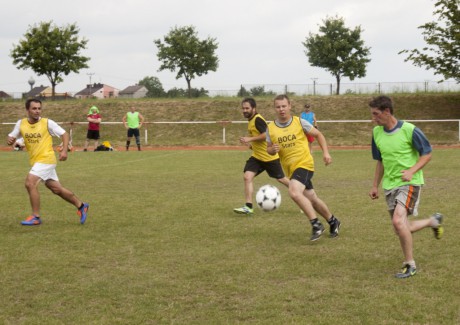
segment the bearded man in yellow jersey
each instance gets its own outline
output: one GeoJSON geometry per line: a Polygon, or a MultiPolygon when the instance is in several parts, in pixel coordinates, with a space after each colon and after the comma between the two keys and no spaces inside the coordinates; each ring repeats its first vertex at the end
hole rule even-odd
{"type": "Polygon", "coordinates": [[[265,119],[256,111],[256,101],[252,98],[245,98],[242,102],[241,106],[244,117],[248,119],[248,136],[240,137],[240,143],[246,145],[252,149],[252,155],[246,162],[244,169],[245,204],[243,207],[234,209],[234,213],[253,215],[253,206],[252,199],[254,190],[253,181],[255,177],[266,170],[269,176],[276,179],[281,183],[287,186],[289,183],[289,179],[285,177],[284,173],[281,166],[278,155],[268,155],[267,150],[266,137],[265,133],[267,126],[265,119]]]}
{"type": "Polygon", "coordinates": [[[34,99],[28,99],[26,103],[27,118],[22,119],[17,122],[12,132],[8,134],[7,141],[8,145],[13,144],[21,135],[24,140],[27,151],[29,155],[29,162],[32,167],[27,176],[25,182],[25,186],[28,192],[32,210],[32,214],[25,220],[21,222],[22,225],[33,226],[41,224],[40,209],[40,197],[38,189],[38,184],[42,182],[54,193],[75,206],[80,219],[80,223],[84,224],[86,220],[89,207],[89,203],[84,203],[69,190],[63,187],[60,183],[55,169],[57,162],[55,153],[53,149],[52,136],[60,137],[62,141],[62,149],[59,153],[59,160],[63,161],[67,160],[69,137],[68,133],[54,121],[46,118],[41,118],[42,108],[42,104],[40,100],[34,99]]]}
{"type": "Polygon", "coordinates": [[[284,95],[279,95],[274,100],[274,106],[277,117],[275,121],[269,124],[266,132],[267,152],[272,155],[278,154],[280,158],[282,166],[290,180],[288,185],[289,189],[289,195],[305,214],[309,219],[312,226],[312,230],[311,241],[318,240],[321,236],[325,229],[321,222],[317,218],[316,213],[319,213],[322,217],[326,219],[330,227],[330,237],[334,238],[338,236],[341,223],[330,211],[327,205],[316,195],[311,180],[314,173],[314,161],[309,149],[307,135],[315,137],[323,152],[323,160],[326,165],[332,164],[332,159],[329,153],[326,140],[322,133],[309,122],[296,116],[291,116],[291,105],[288,96],[284,95]]]}

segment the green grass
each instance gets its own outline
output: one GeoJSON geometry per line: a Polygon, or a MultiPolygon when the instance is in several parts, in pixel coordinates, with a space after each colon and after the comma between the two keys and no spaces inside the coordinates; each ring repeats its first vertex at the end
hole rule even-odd
{"type": "MultiPolygon", "coordinates": [[[[334,163],[327,167],[320,164],[320,151],[314,152],[318,167],[313,181],[318,193],[343,223],[339,239],[322,238],[314,243],[309,242],[310,227],[306,218],[288,197],[286,189],[279,186],[283,199],[280,210],[268,214],[257,210],[253,217],[238,216],[231,210],[243,203],[242,169],[249,151],[158,151],[91,153],[76,152],[71,154],[69,160],[58,165],[58,174],[62,183],[91,205],[87,224],[80,225],[74,208],[40,185],[43,223],[40,227],[23,227],[19,222],[31,211],[23,183],[28,169],[26,152],[0,152],[0,165],[3,171],[0,186],[0,323],[5,324],[377,324],[458,324],[460,320],[458,295],[460,288],[458,280],[460,247],[456,230],[460,227],[458,197],[460,151],[456,149],[439,149],[434,152],[433,160],[425,169],[426,180],[420,210],[422,217],[438,211],[446,215],[446,232],[443,240],[435,240],[430,228],[415,234],[415,255],[419,272],[416,277],[399,281],[392,276],[400,267],[402,256],[397,237],[393,234],[383,198],[373,202],[367,196],[373,177],[374,163],[368,150],[332,151],[334,163]]],[[[256,178],[255,188],[267,183],[277,184],[265,174],[256,178]]]]}

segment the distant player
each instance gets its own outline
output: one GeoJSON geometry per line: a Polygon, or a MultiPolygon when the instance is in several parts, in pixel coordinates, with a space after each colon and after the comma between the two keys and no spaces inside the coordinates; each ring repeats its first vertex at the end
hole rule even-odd
{"type": "MultiPolygon", "coordinates": [[[[299,117],[307,121],[316,128],[318,128],[317,126],[317,122],[315,113],[311,110],[311,105],[309,104],[305,104],[304,106],[304,110],[299,117]]],[[[312,153],[312,142],[313,144],[315,138],[312,136],[308,134],[306,134],[308,141],[309,145],[310,153],[312,153]]]]}
{"type": "Polygon", "coordinates": [[[8,134],[7,141],[8,145],[12,145],[21,135],[24,140],[25,146],[29,155],[29,162],[32,167],[26,178],[25,185],[28,192],[32,210],[32,214],[25,220],[21,222],[22,225],[31,226],[36,226],[41,224],[40,207],[40,195],[38,189],[38,184],[43,181],[45,186],[54,193],[75,206],[80,219],[80,223],[84,224],[86,220],[89,204],[83,202],[78,198],[69,190],[65,188],[60,184],[56,171],[56,166],[57,162],[55,153],[53,149],[52,136],[57,136],[61,138],[63,143],[63,149],[59,153],[59,160],[63,161],[67,160],[69,137],[68,133],[52,120],[41,117],[42,109],[42,104],[40,100],[36,99],[28,99],[26,103],[27,118],[22,119],[17,122],[12,132],[8,134]]]}
{"type": "Polygon", "coordinates": [[[144,118],[141,113],[137,112],[135,107],[133,105],[130,110],[123,118],[123,124],[127,130],[126,151],[130,150],[129,149],[131,140],[134,135],[138,151],[141,151],[140,130],[144,122],[144,118]]]}
{"type": "Polygon", "coordinates": [[[89,110],[87,117],[88,124],[87,135],[84,145],[84,151],[87,151],[89,143],[90,140],[94,140],[94,150],[95,152],[97,148],[99,143],[100,135],[100,126],[102,118],[101,117],[99,110],[96,106],[92,106],[89,110]]]}
{"type": "Polygon", "coordinates": [[[266,151],[267,146],[265,136],[267,125],[265,120],[256,110],[256,101],[252,98],[244,98],[241,105],[243,116],[248,119],[248,135],[240,138],[240,143],[246,145],[252,149],[252,155],[246,162],[243,172],[244,172],[245,206],[233,209],[235,213],[244,214],[253,214],[253,196],[254,188],[253,181],[255,177],[266,170],[269,176],[276,179],[281,183],[287,186],[290,181],[286,178],[282,169],[278,155],[269,155],[266,151]]]}

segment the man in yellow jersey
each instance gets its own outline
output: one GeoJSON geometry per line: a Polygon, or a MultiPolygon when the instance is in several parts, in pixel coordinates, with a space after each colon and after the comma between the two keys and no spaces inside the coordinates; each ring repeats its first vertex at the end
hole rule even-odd
{"type": "Polygon", "coordinates": [[[311,241],[318,240],[321,236],[325,229],[321,222],[317,218],[316,213],[319,213],[322,217],[326,219],[330,227],[330,237],[334,238],[338,236],[341,222],[330,212],[328,207],[316,194],[313,188],[312,179],[314,172],[314,161],[309,149],[307,135],[315,137],[323,152],[323,160],[326,165],[332,164],[332,159],[329,153],[326,140],[322,133],[307,121],[296,116],[291,116],[291,105],[288,96],[284,95],[279,95],[274,100],[274,105],[277,118],[273,123],[268,124],[266,135],[267,145],[267,152],[272,155],[278,154],[283,168],[289,178],[289,195],[305,214],[309,219],[312,226],[312,230],[311,241]]]}
{"type": "Polygon", "coordinates": [[[378,199],[378,188],[381,181],[385,196],[388,210],[391,218],[393,227],[399,239],[404,256],[404,260],[401,272],[396,274],[396,278],[407,278],[416,274],[416,266],[413,254],[413,242],[412,233],[428,227],[432,228],[436,239],[441,239],[444,230],[442,225],[443,217],[441,213],[435,213],[429,218],[418,220],[409,220],[407,215],[417,216],[421,190],[424,180],[422,168],[431,160],[432,147],[423,132],[413,124],[399,120],[393,115],[393,102],[388,96],[378,96],[369,103],[372,119],[378,125],[373,129],[372,146],[373,158],[377,161],[372,188],[369,193],[371,199],[378,199]]]}
{"type": "Polygon", "coordinates": [[[141,151],[140,133],[139,129],[143,126],[144,118],[141,113],[137,112],[134,106],[132,106],[130,111],[123,118],[123,123],[127,131],[126,151],[128,151],[132,137],[134,136],[139,151],[141,151]]]}
{"type": "Polygon", "coordinates": [[[62,150],[59,154],[59,160],[63,161],[67,160],[69,137],[68,133],[52,120],[41,117],[42,109],[42,104],[40,100],[36,99],[28,99],[26,103],[27,118],[22,119],[17,122],[12,132],[8,134],[7,141],[8,145],[13,144],[21,135],[24,140],[26,148],[29,155],[29,162],[32,167],[27,176],[25,182],[25,186],[28,192],[32,210],[32,214],[25,220],[20,223],[24,225],[32,226],[41,224],[40,209],[40,197],[38,189],[38,184],[42,181],[51,191],[76,207],[80,219],[80,223],[84,224],[86,220],[89,204],[83,202],[73,193],[60,184],[56,171],[56,166],[57,162],[55,153],[53,149],[52,136],[60,137],[62,141],[62,150]]]}
{"type": "Polygon", "coordinates": [[[265,133],[267,126],[265,119],[256,111],[256,101],[252,98],[245,98],[242,102],[241,106],[244,117],[248,119],[248,136],[240,137],[240,142],[252,149],[252,155],[246,162],[244,169],[245,205],[240,208],[235,208],[234,212],[241,214],[253,214],[253,203],[252,199],[254,190],[253,181],[255,177],[266,170],[269,176],[276,179],[281,183],[287,186],[290,182],[285,176],[280,163],[278,155],[268,155],[266,150],[267,146],[266,144],[265,133]]]}

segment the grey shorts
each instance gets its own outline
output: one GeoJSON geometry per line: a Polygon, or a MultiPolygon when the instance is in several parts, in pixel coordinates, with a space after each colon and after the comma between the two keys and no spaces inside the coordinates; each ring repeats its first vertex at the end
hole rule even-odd
{"type": "Polygon", "coordinates": [[[398,203],[405,207],[409,215],[418,216],[418,207],[420,199],[421,191],[421,185],[405,185],[389,190],[385,190],[385,195],[389,213],[392,215],[398,203]]]}

